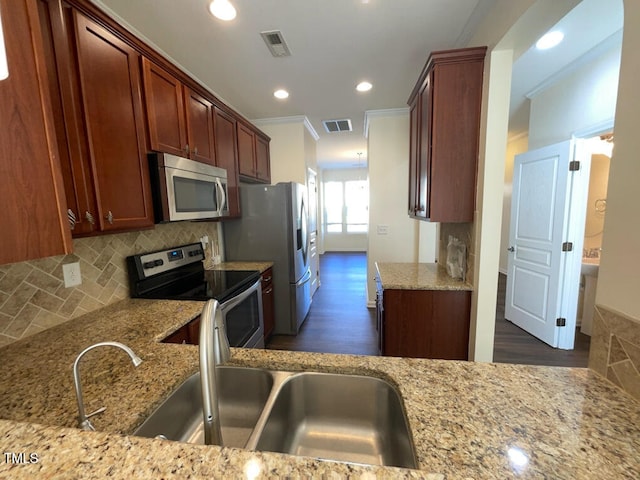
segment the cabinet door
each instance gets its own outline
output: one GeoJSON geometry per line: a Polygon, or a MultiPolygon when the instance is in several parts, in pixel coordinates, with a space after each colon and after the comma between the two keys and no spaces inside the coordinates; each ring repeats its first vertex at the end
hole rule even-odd
{"type": "Polygon", "coordinates": [[[37,5],[33,2],[21,0],[2,0],[1,7],[9,73],[9,78],[0,81],[0,142],[2,149],[0,156],[0,229],[2,237],[0,252],[0,264],[10,263],[71,252],[72,244],[66,217],[66,209],[55,135],[53,128],[53,116],[49,106],[50,93],[45,75],[46,68],[42,42],[39,33],[37,5]]]}
{"type": "Polygon", "coordinates": [[[408,214],[412,216],[416,215],[418,203],[419,177],[418,164],[419,166],[419,136],[420,96],[416,95],[410,105],[410,153],[409,176],[409,181],[408,214]]]}
{"type": "Polygon", "coordinates": [[[74,53],[69,47],[73,42],[73,21],[71,7],[56,0],[39,0],[38,5],[41,20],[40,24],[45,52],[46,68],[51,95],[51,104],[54,116],[54,122],[67,204],[67,213],[72,234],[75,237],[95,233],[98,227],[96,222],[97,210],[85,128],[82,109],[78,101],[79,89],[76,58],[74,53]]]}
{"type": "Polygon", "coordinates": [[[239,169],[239,174],[245,176],[254,178],[256,177],[255,164],[255,143],[254,139],[255,135],[253,131],[239,121],[237,124],[238,161],[239,169]]]}
{"type": "Polygon", "coordinates": [[[77,54],[84,114],[89,144],[89,150],[98,204],[100,228],[108,231],[153,226],[153,214],[151,206],[140,81],[140,55],[132,48],[107,31],[79,13],[74,11],[77,54]]]}
{"type": "Polygon", "coordinates": [[[180,156],[187,156],[187,135],[185,119],[182,85],[176,78],[146,58],[142,58],[145,98],[150,145],[152,150],[169,153],[180,156]]]}
{"type": "Polygon", "coordinates": [[[216,165],[227,170],[227,200],[229,208],[229,216],[239,216],[240,212],[238,169],[236,122],[235,118],[214,106],[214,127],[215,139],[216,165]]]}
{"type": "Polygon", "coordinates": [[[430,172],[433,180],[430,184],[430,206],[429,217],[432,221],[449,222],[472,222],[475,208],[475,200],[482,89],[483,59],[436,65],[432,74],[435,87],[432,96],[433,100],[432,133],[434,139],[430,172]]]}
{"type": "Polygon", "coordinates": [[[199,345],[199,341],[201,320],[201,316],[199,315],[191,321],[185,326],[188,332],[188,343],[194,345],[199,345]]]}
{"type": "Polygon", "coordinates": [[[382,322],[383,354],[390,356],[467,360],[468,354],[471,291],[395,290],[385,290],[383,294],[382,322]]]}
{"type": "Polygon", "coordinates": [[[270,165],[269,144],[268,140],[258,135],[255,136],[256,166],[256,178],[267,183],[270,183],[270,165]]]}
{"type": "Polygon", "coordinates": [[[213,106],[210,102],[187,87],[183,87],[184,91],[184,99],[186,110],[186,119],[189,147],[189,157],[194,160],[209,164],[215,166],[215,156],[213,130],[213,106]]]}
{"type": "Polygon", "coordinates": [[[431,156],[432,136],[431,132],[432,124],[432,76],[430,73],[425,79],[419,94],[419,119],[420,117],[418,136],[419,134],[418,152],[418,177],[416,197],[416,211],[415,216],[423,218],[430,218],[430,212],[431,168],[431,156]]]}

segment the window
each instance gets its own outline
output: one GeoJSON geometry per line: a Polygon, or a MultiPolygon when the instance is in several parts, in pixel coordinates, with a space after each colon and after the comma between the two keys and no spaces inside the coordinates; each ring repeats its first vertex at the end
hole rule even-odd
{"type": "Polygon", "coordinates": [[[368,184],[368,180],[354,180],[352,181],[329,181],[324,183],[325,224],[327,233],[367,233],[368,229],[368,203],[369,199],[368,184]]]}

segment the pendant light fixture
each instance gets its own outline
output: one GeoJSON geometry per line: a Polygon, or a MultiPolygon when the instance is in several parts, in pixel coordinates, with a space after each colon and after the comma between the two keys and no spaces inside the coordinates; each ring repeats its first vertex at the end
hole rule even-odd
{"type": "Polygon", "coordinates": [[[224,21],[228,21],[233,20],[236,16],[236,12],[235,7],[231,4],[229,0],[213,0],[209,6],[209,12],[217,18],[224,21]]]}

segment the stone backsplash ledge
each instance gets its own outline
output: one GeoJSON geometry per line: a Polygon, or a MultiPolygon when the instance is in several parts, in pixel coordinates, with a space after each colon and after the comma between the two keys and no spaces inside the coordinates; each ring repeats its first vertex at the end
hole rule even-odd
{"type": "Polygon", "coordinates": [[[202,236],[207,234],[214,245],[218,245],[218,228],[215,222],[179,222],[158,225],[154,229],[142,231],[74,239],[74,250],[72,254],[46,258],[0,266],[0,347],[47,329],[56,325],[129,297],[129,289],[126,256],[199,241],[202,236]],[[76,287],[64,288],[62,265],[74,262],[80,262],[82,284],[76,287]]]}

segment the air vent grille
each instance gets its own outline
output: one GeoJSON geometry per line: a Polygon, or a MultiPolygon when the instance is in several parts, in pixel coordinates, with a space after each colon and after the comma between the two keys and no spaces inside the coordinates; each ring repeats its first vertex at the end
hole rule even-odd
{"type": "Polygon", "coordinates": [[[279,57],[290,56],[291,54],[290,50],[288,46],[285,41],[281,31],[278,30],[266,31],[260,33],[265,43],[274,57],[279,57]]]}
{"type": "Polygon", "coordinates": [[[348,132],[352,131],[352,124],[350,119],[340,119],[336,120],[325,120],[322,122],[327,133],[335,133],[348,131],[348,132]]]}

